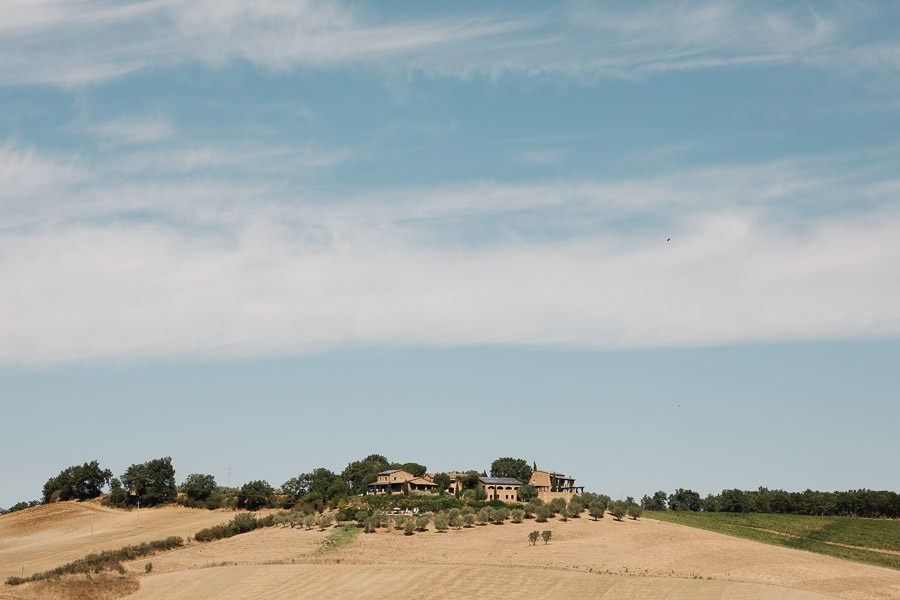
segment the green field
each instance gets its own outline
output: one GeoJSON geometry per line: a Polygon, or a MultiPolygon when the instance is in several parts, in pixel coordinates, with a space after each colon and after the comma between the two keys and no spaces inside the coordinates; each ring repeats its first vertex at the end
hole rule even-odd
{"type": "Polygon", "coordinates": [[[658,511],[644,511],[645,517],[703,529],[715,532],[765,543],[813,552],[831,556],[900,570],[900,520],[863,519],[847,517],[821,517],[800,515],[721,513],[658,511]]]}

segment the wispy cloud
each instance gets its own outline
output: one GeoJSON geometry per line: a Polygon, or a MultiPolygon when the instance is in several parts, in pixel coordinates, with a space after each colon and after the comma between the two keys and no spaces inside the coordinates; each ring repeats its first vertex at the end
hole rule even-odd
{"type": "Polygon", "coordinates": [[[142,144],[156,142],[169,138],[176,132],[172,120],[157,112],[155,115],[143,117],[137,116],[124,116],[102,121],[89,121],[82,118],[66,127],[68,131],[93,137],[102,141],[123,144],[142,144]]]}
{"type": "Polygon", "coordinates": [[[656,4],[618,8],[605,4],[572,4],[557,13],[531,11],[513,19],[494,10],[464,15],[446,15],[392,21],[356,5],[310,1],[241,2],[234,0],[189,3],[155,0],[124,5],[106,1],[44,1],[4,4],[0,11],[0,81],[7,85],[51,83],[69,85],[101,81],[152,66],[170,67],[182,64],[201,64],[216,68],[242,60],[278,72],[302,67],[327,68],[343,65],[373,65],[398,73],[418,72],[452,77],[557,74],[586,81],[604,77],[638,77],[661,71],[704,69],[770,63],[803,65],[850,73],[842,67],[852,63],[857,70],[897,74],[896,43],[889,39],[860,40],[855,33],[860,22],[876,17],[843,4],[817,6],[817,12],[800,6],[771,7],[757,3],[656,4]]]}
{"type": "Polygon", "coordinates": [[[40,365],[61,362],[134,360],[164,356],[221,357],[261,356],[376,344],[454,345],[461,344],[524,344],[595,348],[632,348],[818,339],[875,338],[900,335],[900,251],[895,239],[900,223],[896,202],[895,150],[851,160],[846,157],[738,166],[719,165],[646,179],[524,185],[485,182],[426,189],[374,190],[345,197],[327,196],[268,179],[193,177],[186,180],[119,180],[94,164],[90,187],[50,171],[60,161],[6,145],[7,180],[43,178],[52,198],[25,185],[11,203],[0,204],[0,219],[21,225],[0,230],[0,281],[17,282],[0,292],[0,365],[40,365]],[[19,213],[29,197],[45,203],[26,220],[19,213]]]}

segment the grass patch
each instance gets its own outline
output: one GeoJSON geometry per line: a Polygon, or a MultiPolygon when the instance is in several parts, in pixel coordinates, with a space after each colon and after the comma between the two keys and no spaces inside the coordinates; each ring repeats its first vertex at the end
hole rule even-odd
{"type": "Polygon", "coordinates": [[[339,528],[335,528],[332,532],[326,539],[322,541],[321,545],[315,553],[319,555],[335,552],[351,543],[360,530],[355,524],[348,524],[339,528]]]}
{"type": "Polygon", "coordinates": [[[900,551],[900,521],[846,517],[822,517],[802,515],[686,512],[670,511],[645,511],[645,517],[698,528],[773,545],[808,551],[844,559],[900,570],[900,556],[878,551],[900,551]]]}

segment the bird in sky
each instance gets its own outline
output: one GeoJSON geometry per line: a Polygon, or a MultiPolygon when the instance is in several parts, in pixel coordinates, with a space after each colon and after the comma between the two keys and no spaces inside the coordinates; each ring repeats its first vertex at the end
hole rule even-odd
{"type": "Polygon", "coordinates": [[[667,237],[666,242],[667,244],[671,242],[671,238],[669,237],[667,237]]]}

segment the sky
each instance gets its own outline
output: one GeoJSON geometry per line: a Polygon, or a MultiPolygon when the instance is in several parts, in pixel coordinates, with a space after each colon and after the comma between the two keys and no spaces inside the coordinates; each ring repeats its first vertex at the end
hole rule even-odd
{"type": "Polygon", "coordinates": [[[421,4],[407,2],[6,0],[0,12],[0,507],[40,497],[43,482],[68,466],[96,459],[119,476],[131,464],[171,455],[179,482],[190,473],[212,473],[221,485],[264,479],[275,485],[320,466],[337,471],[370,453],[426,464],[429,470],[488,469],[495,457],[512,456],[576,477],[576,484],[616,497],[691,488],[705,495],[729,488],[900,489],[896,434],[900,405],[900,5],[887,2],[536,2],[421,4]]]}

